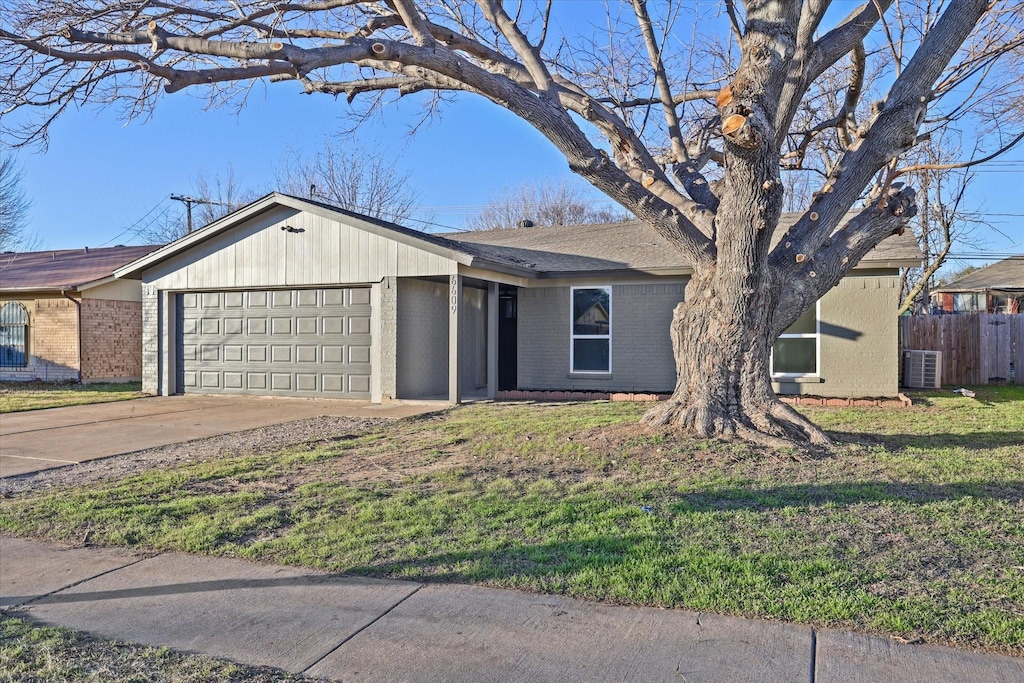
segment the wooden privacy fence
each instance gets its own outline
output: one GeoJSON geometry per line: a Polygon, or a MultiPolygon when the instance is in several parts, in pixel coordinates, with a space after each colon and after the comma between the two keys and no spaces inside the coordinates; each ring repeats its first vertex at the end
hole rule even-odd
{"type": "Polygon", "coordinates": [[[906,316],[899,318],[900,350],[934,350],[942,352],[942,385],[953,385],[1008,383],[1024,384],[1024,314],[979,314],[968,314],[906,316]]]}

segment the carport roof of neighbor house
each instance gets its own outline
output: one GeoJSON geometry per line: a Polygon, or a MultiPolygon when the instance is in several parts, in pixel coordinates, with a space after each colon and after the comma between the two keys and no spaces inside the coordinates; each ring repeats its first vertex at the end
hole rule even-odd
{"type": "MultiPolygon", "coordinates": [[[[117,277],[139,277],[142,271],[277,206],[284,206],[338,220],[373,233],[429,251],[468,266],[497,270],[531,278],[550,278],[582,275],[587,273],[640,272],[655,274],[689,274],[693,268],[671,245],[650,226],[635,220],[601,224],[503,229],[434,235],[355,213],[320,202],[274,192],[118,270],[117,277]]],[[[907,234],[886,238],[859,263],[859,268],[892,268],[919,266],[922,255],[914,236],[907,234]]],[[[784,214],[774,237],[776,243],[801,214],[784,214]]]]}
{"type": "Polygon", "coordinates": [[[0,255],[0,292],[59,291],[78,291],[99,285],[112,278],[115,270],[156,250],[156,245],[139,246],[119,246],[104,248],[88,248],[68,250],[51,250],[32,252],[7,252],[0,255]]]}

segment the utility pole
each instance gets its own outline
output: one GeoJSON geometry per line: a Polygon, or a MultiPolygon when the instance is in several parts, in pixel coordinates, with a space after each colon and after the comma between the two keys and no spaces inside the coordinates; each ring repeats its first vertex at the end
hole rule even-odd
{"type": "Polygon", "coordinates": [[[186,205],[187,219],[187,230],[190,234],[193,230],[192,205],[197,204],[231,206],[228,203],[212,200],[172,194],[170,197],[171,200],[180,201],[186,205]]]}

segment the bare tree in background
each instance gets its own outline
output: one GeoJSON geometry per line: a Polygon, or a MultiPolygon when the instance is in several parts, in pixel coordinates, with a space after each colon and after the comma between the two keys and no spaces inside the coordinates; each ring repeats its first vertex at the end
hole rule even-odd
{"type": "Polygon", "coordinates": [[[557,183],[539,182],[525,183],[515,188],[508,188],[500,195],[489,200],[487,205],[476,215],[467,220],[466,227],[472,230],[504,229],[518,227],[523,220],[537,226],[562,226],[595,223],[608,223],[623,220],[629,217],[624,212],[602,207],[596,207],[584,197],[581,190],[565,181],[557,183]]]}
{"type": "Polygon", "coordinates": [[[914,154],[920,168],[911,172],[918,188],[918,213],[911,227],[923,254],[923,261],[920,268],[905,269],[901,276],[901,288],[902,302],[897,313],[924,314],[930,312],[930,293],[936,273],[944,266],[955,243],[966,247],[977,247],[976,232],[985,223],[979,212],[972,212],[966,204],[965,194],[974,177],[969,169],[960,170],[947,167],[960,156],[958,148],[943,145],[939,138],[923,144],[914,154]]]}
{"type": "Polygon", "coordinates": [[[164,244],[185,236],[189,231],[189,218],[186,211],[191,211],[191,221],[194,229],[198,229],[235,211],[266,193],[262,191],[245,186],[230,163],[224,171],[212,173],[201,171],[193,178],[192,189],[187,196],[198,200],[184,211],[176,213],[147,227],[138,234],[141,239],[151,244],[164,244]]]}
{"type": "Polygon", "coordinates": [[[399,171],[395,160],[387,158],[377,150],[363,148],[354,144],[338,143],[326,140],[311,157],[305,158],[289,155],[276,174],[278,187],[282,192],[296,196],[314,199],[347,210],[399,224],[406,222],[413,216],[418,204],[418,195],[412,188],[409,173],[399,171]]]}
{"type": "Polygon", "coordinates": [[[803,440],[825,445],[830,440],[818,427],[779,401],[771,388],[770,355],[774,341],[883,239],[902,230],[918,209],[903,155],[944,127],[979,129],[983,159],[1024,139],[1019,106],[1024,83],[1006,63],[1021,56],[1024,15],[1017,0],[948,0],[942,3],[878,0],[832,7],[830,0],[723,0],[721,18],[698,16],[709,4],[636,0],[608,4],[605,22],[580,20],[581,3],[522,2],[508,8],[496,0],[327,0],[306,4],[269,4],[261,0],[66,0],[57,4],[28,0],[7,0],[0,35],[0,115],[19,112],[14,124],[0,122],[0,133],[17,143],[45,139],[51,121],[72,105],[118,103],[131,116],[143,116],[158,105],[161,93],[203,88],[213,105],[239,102],[255,80],[298,82],[307,94],[328,94],[373,108],[418,92],[429,110],[453,92],[482,98],[533,126],[565,159],[570,169],[659,233],[694,271],[669,328],[676,359],[676,387],[670,399],[651,409],[645,419],[652,425],[675,425],[702,436],[735,436],[777,445],[803,440]],[[780,168],[800,163],[799,153],[821,136],[836,136],[843,148],[815,180],[816,188],[781,241],[772,242],[786,198],[780,168]],[[839,70],[841,89],[832,93],[840,115],[807,104],[831,69],[839,70]],[[877,70],[881,62],[888,71],[879,98],[865,101],[860,74],[877,70]]]}
{"type": "Polygon", "coordinates": [[[27,250],[33,248],[33,239],[28,233],[28,222],[30,203],[21,185],[22,173],[11,156],[0,154],[0,252],[27,250]]]}

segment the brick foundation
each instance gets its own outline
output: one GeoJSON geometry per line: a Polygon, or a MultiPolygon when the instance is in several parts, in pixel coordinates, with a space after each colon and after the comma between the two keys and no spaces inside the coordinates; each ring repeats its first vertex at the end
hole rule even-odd
{"type": "MultiPolygon", "coordinates": [[[[552,401],[635,401],[639,402],[668,400],[670,394],[637,393],[561,391],[512,391],[499,391],[496,398],[500,401],[512,401],[523,400],[547,402],[552,401]]],[[[830,398],[810,396],[781,396],[780,401],[793,405],[825,406],[834,407],[908,407],[912,405],[911,399],[902,393],[896,398],[830,398]]]]}

